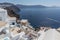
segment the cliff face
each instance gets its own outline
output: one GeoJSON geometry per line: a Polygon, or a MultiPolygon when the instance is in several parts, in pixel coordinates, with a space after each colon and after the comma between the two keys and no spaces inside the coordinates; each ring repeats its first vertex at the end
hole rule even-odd
{"type": "Polygon", "coordinates": [[[12,17],[16,17],[18,20],[20,16],[18,13],[20,12],[20,9],[18,7],[11,3],[0,3],[0,8],[3,8],[7,10],[9,16],[12,17]]]}
{"type": "Polygon", "coordinates": [[[7,7],[5,8],[7,11],[9,16],[12,17],[16,17],[18,20],[19,18],[21,16],[16,13],[11,9],[7,7]]]}

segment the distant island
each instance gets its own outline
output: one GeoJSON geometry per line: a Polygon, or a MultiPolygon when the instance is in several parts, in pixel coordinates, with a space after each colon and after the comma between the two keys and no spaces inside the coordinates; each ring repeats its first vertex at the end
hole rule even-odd
{"type": "Polygon", "coordinates": [[[20,8],[48,8],[46,6],[40,5],[23,5],[17,4],[16,6],[20,8]]]}
{"type": "Polygon", "coordinates": [[[28,5],[16,4],[15,6],[13,3],[3,2],[4,3],[0,3],[0,7],[6,7],[8,5],[9,6],[14,5],[12,7],[18,7],[17,9],[19,10],[18,8],[56,8],[60,8],[60,7],[56,6],[52,6],[50,7],[42,5],[28,5]]]}

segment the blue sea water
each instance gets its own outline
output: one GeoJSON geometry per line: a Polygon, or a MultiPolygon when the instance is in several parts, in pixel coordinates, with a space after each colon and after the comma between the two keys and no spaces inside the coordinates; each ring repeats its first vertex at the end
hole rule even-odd
{"type": "Polygon", "coordinates": [[[43,26],[56,28],[60,27],[60,8],[23,8],[22,10],[21,8],[20,15],[20,19],[28,19],[32,26],[35,27],[39,27],[43,26]]]}

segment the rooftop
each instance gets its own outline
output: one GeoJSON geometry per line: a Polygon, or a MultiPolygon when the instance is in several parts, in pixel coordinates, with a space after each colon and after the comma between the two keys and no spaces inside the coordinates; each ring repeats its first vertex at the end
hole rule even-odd
{"type": "Polygon", "coordinates": [[[0,27],[4,26],[8,23],[2,21],[0,21],[0,27]]]}

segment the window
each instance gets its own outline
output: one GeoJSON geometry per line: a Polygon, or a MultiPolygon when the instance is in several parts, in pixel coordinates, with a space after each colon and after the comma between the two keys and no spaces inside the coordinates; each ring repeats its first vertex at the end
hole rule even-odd
{"type": "Polygon", "coordinates": [[[15,25],[14,21],[13,23],[12,21],[12,25],[15,25]]]}
{"type": "Polygon", "coordinates": [[[2,17],[0,17],[0,21],[2,21],[2,17]]]}

